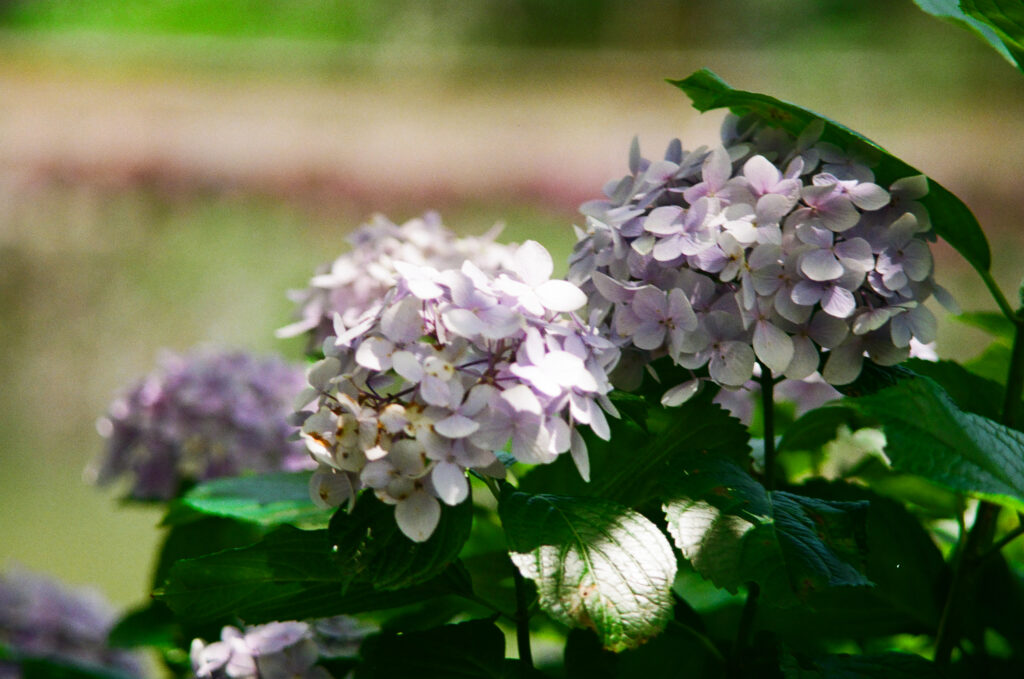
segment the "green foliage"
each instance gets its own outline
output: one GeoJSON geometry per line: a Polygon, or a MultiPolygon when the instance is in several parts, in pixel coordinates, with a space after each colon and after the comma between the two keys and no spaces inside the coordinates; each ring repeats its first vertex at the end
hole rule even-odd
{"type": "Polygon", "coordinates": [[[1020,67],[1020,61],[1010,49],[985,15],[972,9],[975,4],[991,4],[987,3],[961,2],[957,0],[915,0],[916,4],[925,12],[956,25],[960,26],[974,33],[979,37],[987,42],[1001,55],[1014,66],[1020,67]]]}
{"type": "Polygon", "coordinates": [[[947,488],[1019,509],[1024,509],[1024,434],[1001,425],[992,420],[960,409],[949,395],[931,379],[921,377],[902,381],[898,384],[871,395],[851,400],[849,404],[860,414],[881,424],[887,439],[886,453],[894,469],[921,476],[947,488]]]}
{"type": "Polygon", "coordinates": [[[378,590],[396,590],[416,585],[441,573],[458,555],[470,534],[473,520],[473,507],[471,502],[464,502],[454,507],[444,506],[438,527],[427,541],[413,544],[399,529],[394,518],[394,509],[371,494],[364,494],[359,499],[352,512],[338,511],[330,522],[329,534],[338,562],[344,565],[345,582],[370,584],[378,590]]]}
{"type": "MultiPolygon", "coordinates": [[[[281,472],[231,478],[221,478],[202,483],[189,490],[180,501],[182,506],[200,513],[254,523],[263,526],[292,525],[303,528],[325,528],[330,518],[333,510],[319,508],[312,503],[308,491],[309,474],[305,472],[281,472]]],[[[188,516],[184,509],[180,509],[165,520],[166,524],[180,523],[188,516]]]]}
{"type": "Polygon", "coordinates": [[[471,595],[471,587],[462,569],[454,563],[438,576],[405,589],[379,590],[370,583],[353,583],[345,568],[346,564],[335,553],[327,530],[303,531],[283,525],[255,544],[202,557],[178,561],[171,569],[167,583],[155,593],[157,597],[168,604],[175,613],[186,620],[202,622],[239,617],[251,624],[273,620],[311,618],[395,607],[448,594],[471,595]]]}
{"type": "Polygon", "coordinates": [[[668,528],[681,552],[705,578],[731,591],[748,582],[757,582],[766,600],[778,605],[793,605],[814,593],[828,588],[846,586],[865,586],[872,584],[864,574],[865,525],[868,506],[865,502],[840,502],[807,497],[784,491],[768,491],[743,471],[728,463],[709,461],[707,467],[691,475],[686,490],[664,504],[668,528]]]}
{"type": "Polygon", "coordinates": [[[660,633],[672,612],[671,586],[676,573],[676,563],[669,543],[660,530],[641,514],[610,501],[597,499],[509,492],[502,496],[499,511],[506,532],[513,562],[522,574],[536,584],[541,608],[555,619],[567,625],[594,629],[605,648],[615,651],[636,647],[660,633]]]}
{"type": "MultiPolygon", "coordinates": [[[[887,185],[903,177],[924,174],[887,152],[879,145],[851,129],[804,108],[762,94],[733,89],[710,70],[703,69],[682,80],[669,81],[683,90],[700,112],[726,107],[737,114],[751,114],[770,126],[780,127],[793,134],[798,134],[814,121],[821,120],[826,124],[821,139],[836,144],[877,162],[873,169],[878,183],[887,185]]],[[[991,255],[988,243],[975,217],[963,202],[934,180],[929,179],[929,194],[920,201],[928,209],[935,232],[949,243],[973,266],[980,272],[988,272],[991,265],[991,255]]]]}
{"type": "Polygon", "coordinates": [[[413,676],[424,679],[447,679],[455,677],[469,679],[516,679],[543,676],[518,661],[505,659],[505,637],[499,628],[488,620],[476,620],[424,631],[401,634],[386,632],[365,640],[361,650],[361,661],[356,671],[355,679],[391,679],[395,677],[413,676]]]}
{"type": "Polygon", "coordinates": [[[811,657],[789,655],[783,656],[782,667],[784,679],[939,679],[942,675],[935,666],[920,656],[900,653],[887,653],[878,655],[826,655],[811,657]]]}

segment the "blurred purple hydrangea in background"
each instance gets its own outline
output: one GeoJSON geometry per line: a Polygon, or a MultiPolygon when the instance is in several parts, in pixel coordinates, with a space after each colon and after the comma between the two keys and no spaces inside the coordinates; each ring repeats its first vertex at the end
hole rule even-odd
{"type": "Polygon", "coordinates": [[[362,640],[372,629],[347,616],[337,616],[308,622],[286,621],[246,627],[244,631],[232,626],[223,627],[220,641],[208,643],[201,639],[192,640],[191,661],[195,679],[332,679],[332,675],[317,663],[321,657],[350,657],[355,655],[362,640]]]}
{"type": "Polygon", "coordinates": [[[351,326],[370,308],[379,304],[385,293],[393,287],[397,279],[396,261],[418,266],[427,266],[441,270],[458,268],[467,260],[486,273],[496,273],[506,269],[514,248],[494,242],[501,229],[497,226],[479,237],[459,237],[443,225],[440,216],[433,211],[397,226],[382,215],[376,215],[371,222],[356,229],[347,239],[353,248],[316,272],[308,288],[292,292],[291,297],[298,305],[298,321],[278,331],[278,337],[290,337],[308,333],[311,347],[318,347],[326,337],[333,334],[333,319],[337,313],[346,326],[351,326]]]}
{"type": "Polygon", "coordinates": [[[16,568],[0,575],[0,646],[6,646],[13,654],[13,660],[0,660],[0,677],[21,677],[18,658],[44,658],[58,662],[110,670],[132,678],[147,676],[142,657],[132,652],[109,648],[106,637],[116,620],[116,612],[98,592],[87,588],[73,589],[47,577],[16,568]]]}
{"type": "MultiPolygon", "coordinates": [[[[661,161],[642,159],[637,142],[631,148],[628,176],[605,187],[607,198],[586,203],[580,208],[588,220],[571,257],[569,279],[588,293],[591,312],[598,313],[604,333],[624,350],[623,366],[640,366],[664,354],[691,371],[707,366],[711,381],[733,389],[749,382],[758,362],[776,375],[800,381],[819,372],[829,384],[847,384],[859,376],[864,356],[886,366],[907,358],[912,340],[926,345],[934,340],[936,320],[923,303],[934,295],[947,308],[956,304],[933,280],[929,215],[918,201],[929,189],[925,177],[904,177],[887,188],[877,185],[868,165],[846,151],[818,140],[824,127],[814,124],[797,138],[753,120],[730,116],[724,124],[721,145],[688,152],[675,139],[661,161]]],[[[670,386],[663,399],[667,406],[679,404],[696,391],[697,380],[670,386]]],[[[640,375],[620,375],[627,389],[640,375]]]]}
{"type": "Polygon", "coordinates": [[[302,392],[305,382],[301,366],[292,365],[274,357],[257,357],[241,352],[221,352],[206,350],[185,355],[167,354],[161,358],[158,369],[134,385],[111,405],[107,415],[98,421],[98,430],[107,440],[105,453],[86,473],[102,485],[124,476],[131,477],[130,498],[145,500],[165,500],[174,497],[185,483],[249,472],[293,471],[316,468],[300,441],[294,441],[295,427],[287,422],[297,396],[302,392]]]}
{"type": "Polygon", "coordinates": [[[552,462],[560,453],[570,452],[584,478],[588,475],[587,451],[576,426],[587,425],[600,437],[610,437],[604,412],[616,413],[606,395],[611,388],[606,373],[618,360],[618,350],[573,312],[586,305],[586,296],[572,283],[550,278],[554,267],[550,254],[539,244],[530,240],[515,249],[502,272],[489,274],[467,258],[455,268],[441,270],[434,265],[387,259],[395,272],[393,286],[352,322],[335,313],[333,335],[323,343],[325,357],[308,370],[309,397],[317,399],[316,411],[303,411],[302,437],[321,466],[311,481],[311,494],[316,502],[333,506],[354,502],[358,490],[369,486],[383,502],[394,505],[398,527],[413,540],[426,541],[438,524],[441,502],[454,506],[468,498],[467,468],[503,477],[504,469],[494,452],[507,448],[517,460],[532,464],[552,462]]]}

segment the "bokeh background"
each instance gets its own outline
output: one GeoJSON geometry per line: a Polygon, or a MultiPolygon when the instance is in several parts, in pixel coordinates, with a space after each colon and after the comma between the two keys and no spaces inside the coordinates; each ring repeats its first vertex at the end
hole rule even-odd
{"type": "MultiPolygon", "coordinates": [[[[93,425],[117,392],[152,369],[162,348],[184,351],[202,342],[300,358],[301,340],[276,341],[273,330],[291,321],[285,290],[303,286],[314,268],[343,251],[345,234],[376,211],[401,221],[435,208],[454,229],[472,234],[503,220],[506,240],[540,239],[562,262],[571,248],[577,204],[598,195],[604,182],[624,174],[629,140],[637,134],[647,157],[659,156],[673,136],[690,148],[714,141],[722,115],[697,116],[681,93],[663,82],[708,66],[735,87],[760,91],[815,109],[867,135],[953,190],[976,212],[993,242],[996,278],[1011,295],[1024,272],[1023,78],[984,43],[919,11],[912,3],[887,0],[716,0],[375,0],[0,0],[0,570],[16,562],[78,584],[94,584],[121,607],[145,598],[160,511],[121,503],[116,489],[95,489],[83,483],[83,469],[103,448],[93,425]]],[[[992,309],[977,278],[948,247],[937,246],[938,277],[967,309],[992,309]]],[[[981,350],[984,336],[943,320],[938,350],[941,356],[966,358],[981,350]]]]}

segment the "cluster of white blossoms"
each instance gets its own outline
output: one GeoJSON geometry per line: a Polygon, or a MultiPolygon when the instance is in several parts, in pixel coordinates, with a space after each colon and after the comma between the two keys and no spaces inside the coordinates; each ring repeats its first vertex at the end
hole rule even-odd
{"type": "Polygon", "coordinates": [[[453,506],[468,498],[467,469],[502,477],[505,469],[494,453],[507,449],[518,461],[546,464],[568,450],[585,478],[588,474],[587,451],[576,425],[589,425],[598,436],[610,436],[604,411],[616,414],[606,395],[611,388],[606,372],[617,362],[618,349],[574,313],[587,303],[583,291],[565,280],[552,280],[553,261],[541,244],[529,240],[515,249],[503,272],[490,275],[468,259],[449,269],[391,259],[395,274],[391,289],[356,319],[348,322],[340,311],[333,316],[333,334],[323,342],[324,358],[308,369],[309,390],[299,401],[315,399],[316,410],[302,413],[301,435],[320,467],[311,480],[311,494],[316,502],[332,506],[353,502],[360,489],[369,487],[382,501],[394,505],[397,524],[411,540],[424,541],[433,533],[440,516],[440,502],[453,506]]]}
{"type": "MultiPolygon", "coordinates": [[[[692,371],[706,366],[711,380],[726,387],[739,388],[762,366],[776,376],[802,380],[819,372],[830,384],[846,384],[858,377],[864,356],[886,366],[906,359],[912,339],[926,344],[934,340],[936,320],[923,303],[933,295],[946,306],[956,306],[932,279],[933,263],[926,239],[931,228],[928,213],[918,201],[928,190],[924,176],[901,178],[886,189],[876,184],[870,167],[842,149],[819,140],[824,124],[813,125],[797,138],[748,118],[730,116],[724,125],[721,145],[686,152],[675,139],[661,161],[644,160],[635,141],[631,150],[628,176],[605,187],[606,199],[588,202],[580,208],[587,219],[571,258],[569,278],[588,294],[591,311],[598,313],[605,334],[623,349],[623,369],[640,366],[666,354],[677,364],[692,371]]],[[[700,384],[696,378],[668,389],[663,401],[671,406],[687,399],[700,384]]]]}
{"type": "Polygon", "coordinates": [[[246,627],[244,631],[233,626],[222,627],[220,640],[209,643],[199,638],[192,640],[190,658],[195,679],[332,679],[332,675],[317,662],[323,657],[351,656],[355,654],[363,638],[373,630],[346,616],[336,616],[307,622],[293,621],[276,622],[246,627]]]}
{"type": "Polygon", "coordinates": [[[279,338],[310,334],[311,346],[317,346],[333,332],[333,316],[338,313],[347,326],[355,323],[367,309],[379,303],[381,299],[395,284],[397,277],[396,262],[434,267],[441,270],[458,267],[467,259],[484,272],[493,273],[503,270],[510,259],[513,248],[494,241],[501,229],[496,227],[478,237],[459,237],[443,225],[440,216],[433,211],[397,226],[380,214],[356,230],[346,238],[353,248],[316,272],[307,288],[292,292],[291,297],[297,303],[300,320],[279,330],[279,338]]]}

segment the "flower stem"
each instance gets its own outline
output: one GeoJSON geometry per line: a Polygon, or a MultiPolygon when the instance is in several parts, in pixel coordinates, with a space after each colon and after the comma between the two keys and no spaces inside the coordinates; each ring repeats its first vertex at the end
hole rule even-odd
{"type": "Polygon", "coordinates": [[[513,564],[513,574],[516,598],[516,630],[518,653],[521,662],[533,669],[533,663],[532,652],[530,642],[529,619],[529,602],[524,578],[513,564]]]}
{"type": "Polygon", "coordinates": [[[770,369],[762,365],[760,379],[763,423],[764,449],[764,467],[765,487],[769,490],[774,490],[776,460],[775,437],[774,408],[774,380],[770,369]]]}
{"type": "MultiPolygon", "coordinates": [[[[1007,544],[1019,534],[1014,531],[993,545],[1000,508],[997,504],[982,501],[979,505],[976,517],[964,543],[954,556],[953,577],[943,610],[936,637],[935,663],[942,665],[950,663],[952,651],[959,639],[958,621],[962,618],[960,611],[978,568],[993,553],[1007,544]]],[[[1006,382],[1001,421],[1005,426],[1012,427],[1016,425],[1016,416],[1024,389],[1024,309],[1012,313],[1005,298],[990,276],[982,275],[1004,314],[1014,323],[1015,331],[1010,363],[1006,382]]]]}
{"type": "Polygon", "coordinates": [[[747,586],[747,596],[742,610],[732,655],[730,659],[730,669],[729,676],[741,676],[745,674],[740,670],[743,664],[742,657],[750,645],[750,641],[752,637],[757,610],[757,604],[760,593],[760,586],[754,582],[749,582],[747,586]]]}

